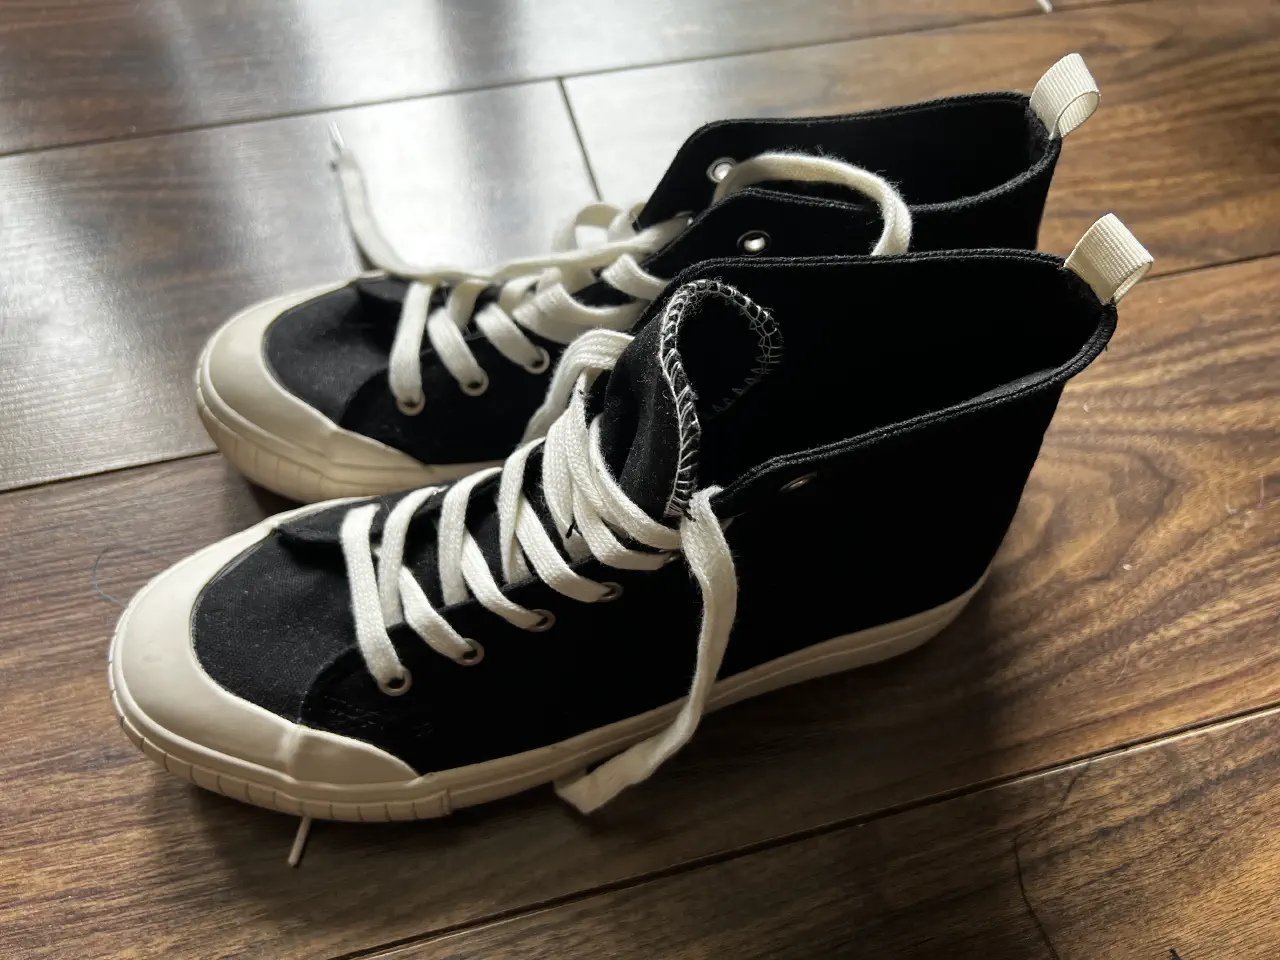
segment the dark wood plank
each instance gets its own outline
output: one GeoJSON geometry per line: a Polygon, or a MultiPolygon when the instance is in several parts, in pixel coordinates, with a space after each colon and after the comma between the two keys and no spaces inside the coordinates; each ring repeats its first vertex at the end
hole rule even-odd
{"type": "Polygon", "coordinates": [[[653,187],[680,141],[700,123],[724,116],[818,115],[851,111],[971,91],[1031,87],[1051,62],[1070,51],[1082,52],[1099,82],[1104,100],[1096,116],[1069,138],[1050,199],[1041,239],[1044,248],[1064,254],[1101,213],[1116,211],[1155,254],[1157,273],[1280,251],[1280,101],[1270,94],[1280,85],[1280,7],[1270,0],[1224,0],[1209,7],[1194,0],[1174,0],[1065,12],[910,35],[573,79],[566,84],[598,183],[607,197],[643,196],[653,187]]]}
{"type": "Polygon", "coordinates": [[[244,526],[270,508],[214,456],[0,495],[0,590],[7,614],[0,621],[0,792],[8,812],[0,821],[0,956],[53,957],[74,942],[77,957],[209,953],[313,957],[373,948],[760,842],[1051,765],[1280,701],[1280,326],[1279,258],[1147,282],[1125,300],[1120,333],[1107,353],[1068,389],[1017,519],[986,588],[955,627],[912,656],[748,702],[709,717],[692,745],[656,776],[592,818],[577,817],[544,790],[434,823],[381,826],[320,824],[301,872],[290,873],[282,863],[294,825],[289,819],[199,792],[137,755],[114,724],[104,678],[106,642],[119,608],[93,588],[123,598],[181,555],[244,526]]]}
{"type": "Polygon", "coordinates": [[[352,274],[359,266],[342,215],[326,126],[335,120],[366,163],[375,207],[390,237],[405,253],[429,262],[472,264],[544,250],[553,225],[594,197],[567,112],[556,85],[548,83],[154,138],[52,151],[0,159],[4,220],[0,249],[0,489],[213,449],[194,412],[190,380],[200,345],[217,324],[258,298],[352,274]]]}
{"type": "Polygon", "coordinates": [[[1178,958],[1274,958],[1280,938],[1280,834],[1271,828],[1280,812],[1280,715],[1274,713],[1041,776],[643,885],[377,955],[377,960],[463,960],[574,957],[649,958],[756,957],[774,960],[847,957],[1021,960],[1042,956],[1147,960],[1178,958]]]}
{"type": "Polygon", "coordinates": [[[184,128],[640,64],[816,42],[995,17],[1039,12],[1034,0],[788,0],[611,0],[584,4],[576,0],[480,0],[463,4],[394,0],[371,6],[331,0],[294,4],[255,0],[209,3],[202,0],[12,0],[0,6],[0,152],[184,128]]]}

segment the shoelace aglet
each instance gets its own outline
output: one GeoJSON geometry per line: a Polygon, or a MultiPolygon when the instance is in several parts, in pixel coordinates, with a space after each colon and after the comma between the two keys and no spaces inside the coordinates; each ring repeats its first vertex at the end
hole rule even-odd
{"type": "Polygon", "coordinates": [[[331,146],[333,149],[333,156],[332,161],[336,163],[345,152],[346,148],[345,141],[336,122],[330,122],[328,126],[328,130],[331,146]]]}
{"type": "Polygon", "coordinates": [[[304,814],[300,820],[299,826],[287,859],[288,865],[293,868],[298,867],[304,853],[312,822],[312,818],[304,814]]]}

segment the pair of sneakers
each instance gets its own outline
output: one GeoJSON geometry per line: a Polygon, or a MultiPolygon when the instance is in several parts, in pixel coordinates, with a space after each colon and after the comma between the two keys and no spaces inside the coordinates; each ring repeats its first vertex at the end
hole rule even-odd
{"type": "Polygon", "coordinates": [[[907,652],[945,628],[978,590],[1014,511],[1065,382],[1100,354],[1116,326],[1116,302],[1150,265],[1150,256],[1113,216],[1098,221],[1066,260],[1032,250],[1062,138],[1092,113],[1099,93],[1077,55],[1053,66],[1031,94],[981,94],[841,117],[714,122],[687,140],[651,198],[634,209],[591,204],[559,235],[551,254],[478,272],[420,267],[399,260],[370,217],[358,166],[339,142],[338,162],[354,232],[378,273],[251,307],[214,334],[198,365],[199,411],[220,449],[254,481],[297,500],[347,497],[293,509],[202,550],[154,579],[130,602],[111,642],[113,702],[129,738],[174,774],[247,802],[304,816],[373,821],[433,817],[549,782],[578,810],[591,811],[645,778],[691,738],[704,712],[760,693],[907,652]],[[603,228],[604,241],[579,247],[580,230],[603,228]]]}

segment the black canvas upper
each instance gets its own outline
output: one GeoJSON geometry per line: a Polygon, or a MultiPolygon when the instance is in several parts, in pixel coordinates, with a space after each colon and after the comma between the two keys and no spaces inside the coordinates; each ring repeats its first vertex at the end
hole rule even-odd
{"type": "MultiPolygon", "coordinates": [[[[770,258],[867,254],[881,232],[875,206],[847,189],[796,183],[756,185],[710,206],[715,187],[706,170],[719,158],[742,160],[766,151],[799,151],[835,157],[880,174],[900,188],[913,216],[912,249],[1033,248],[1061,140],[1050,136],[1022,93],[979,94],[839,117],[724,121],[703,126],[686,141],[638,218],[642,227],[686,212],[695,216],[688,229],[642,263],[655,276],[672,277],[700,261],[739,254],[739,240],[748,231],[765,231],[770,258]]],[[[424,340],[421,366],[427,412],[412,417],[399,411],[386,381],[389,355],[407,283],[394,278],[364,279],[286,311],[269,326],[264,345],[266,361],[281,385],[340,425],[401,450],[425,463],[444,464],[500,459],[513,448],[545,392],[549,373],[533,374],[507,360],[473,327],[465,340],[491,381],[479,397],[464,393],[424,340]]],[[[598,305],[627,299],[603,282],[574,294],[583,302],[598,305]]],[[[555,361],[564,347],[527,332],[555,361]]]]}
{"type": "MultiPolygon", "coordinates": [[[[600,414],[602,452],[627,494],[653,517],[662,519],[690,459],[680,450],[682,416],[660,371],[665,328],[692,390],[698,425],[692,487],[721,486],[711,505],[725,519],[739,584],[739,603],[722,678],[820,641],[933,608],[965,592],[983,576],[1008,526],[1064,384],[1098,355],[1114,330],[1116,314],[1057,258],[1013,249],[800,261],[738,258],[706,262],[685,272],[649,310],[632,345],[592,390],[589,415],[600,414]],[[771,311],[778,352],[761,374],[761,333],[735,305],[708,287],[728,283],[771,311]],[[672,297],[686,297],[680,325],[654,322],[672,297]],[[687,284],[701,281],[704,295],[693,297],[687,284]]],[[[228,565],[202,592],[192,616],[195,650],[205,671],[228,690],[290,720],[374,743],[424,773],[546,745],[683,697],[692,674],[701,598],[682,561],[649,572],[617,570],[590,558],[575,565],[586,577],[622,584],[625,593],[612,603],[585,604],[560,596],[536,578],[503,589],[520,605],[554,611],[557,623],[548,633],[523,632],[470,600],[442,611],[460,633],[483,644],[487,656],[470,668],[438,655],[406,627],[392,630],[398,654],[415,679],[408,694],[391,698],[379,690],[356,648],[338,530],[347,506],[335,506],[290,523],[228,565]]],[[[404,561],[435,605],[440,603],[434,545],[435,501],[417,512],[404,561]]],[[[492,482],[473,493],[467,524],[498,571],[492,482]]],[[[542,515],[536,453],[525,475],[525,492],[542,515]]]]}
{"type": "MultiPolygon", "coordinates": [[[[852,114],[825,117],[735,119],[712,122],[698,129],[685,141],[639,217],[643,226],[658,222],[680,212],[706,209],[716,185],[702,174],[718,159],[742,160],[766,151],[784,150],[833,156],[881,174],[895,183],[912,208],[931,221],[935,208],[956,208],[1013,194],[1044,175],[1046,190],[1060,147],[1029,108],[1029,98],[1021,93],[1005,92],[966,95],[852,114]]],[[[1030,213],[1018,204],[996,212],[1013,216],[1030,213]]],[[[1031,216],[1032,245],[1039,218],[1038,208],[1031,216]]],[[[1028,244],[1008,240],[1000,245],[1021,247],[1028,244]]],[[[1008,224],[991,228],[1006,233],[1008,224]]],[[[975,246],[948,242],[947,246],[975,246]]],[[[977,245],[997,245],[988,240],[977,245]]]]}

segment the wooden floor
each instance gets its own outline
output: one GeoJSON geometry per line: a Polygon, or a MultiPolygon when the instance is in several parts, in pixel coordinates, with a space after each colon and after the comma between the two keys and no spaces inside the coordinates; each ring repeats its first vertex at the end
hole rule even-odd
{"type": "Polygon", "coordinates": [[[537,958],[879,957],[1239,960],[1280,955],[1280,4],[1273,0],[1057,0],[1050,15],[1034,0],[394,0],[373,4],[255,0],[15,0],[0,9],[0,575],[0,957],[537,958]],[[214,456],[192,406],[191,374],[199,344],[223,318],[256,298],[350,273],[357,265],[328,160],[326,125],[335,120],[369,167],[374,203],[394,242],[415,257],[475,263],[539,250],[557,221],[597,193],[619,202],[645,195],[682,138],[700,121],[728,115],[825,114],[967,91],[1029,87],[1056,57],[1080,50],[1104,91],[1100,113],[1067,142],[1042,229],[1042,246],[1061,254],[1100,213],[1115,210],[1156,255],[1155,275],[1126,299],[1112,348],[1068,389],[990,583],[958,623],[926,648],[903,659],[742,704],[708,719],[693,744],[648,783],[586,820],[542,790],[430,824],[317,826],[301,870],[284,865],[295,821],[198,791],[146,762],[118,731],[107,697],[105,647],[122,599],[170,562],[281,507],[214,456]]]}

